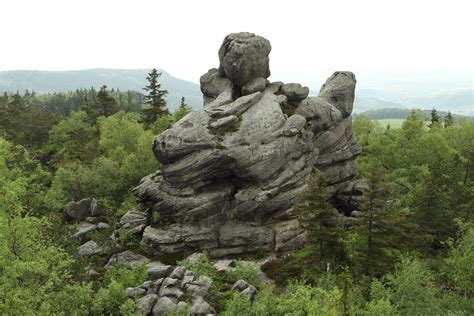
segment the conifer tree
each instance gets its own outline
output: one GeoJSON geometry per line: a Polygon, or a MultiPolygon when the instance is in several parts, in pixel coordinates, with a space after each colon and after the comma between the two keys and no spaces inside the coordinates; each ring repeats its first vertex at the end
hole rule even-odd
{"type": "Polygon", "coordinates": [[[141,121],[148,127],[152,124],[159,118],[170,114],[166,106],[167,104],[165,98],[169,91],[165,90],[161,90],[161,85],[158,80],[161,75],[156,69],[152,69],[152,70],[147,77],[148,85],[143,89],[149,93],[145,97],[144,103],[148,106],[142,109],[142,117],[141,121]]]}
{"type": "Polygon", "coordinates": [[[371,168],[367,181],[367,186],[364,193],[364,197],[361,214],[357,219],[353,228],[354,232],[360,237],[362,241],[353,256],[356,265],[361,269],[363,274],[373,277],[380,277],[391,268],[399,251],[406,249],[408,242],[414,243],[414,238],[408,239],[408,235],[414,225],[410,220],[410,214],[407,210],[401,209],[395,205],[390,199],[390,193],[388,185],[385,179],[384,171],[382,165],[376,161],[371,168]]]}
{"type": "Polygon", "coordinates": [[[450,111],[449,111],[446,116],[444,120],[444,127],[446,128],[454,125],[454,120],[450,111]]]}
{"type": "Polygon", "coordinates": [[[429,125],[430,129],[431,128],[440,124],[440,119],[438,114],[435,108],[433,108],[431,112],[431,121],[429,125]]]}
{"type": "Polygon", "coordinates": [[[302,192],[302,196],[303,202],[294,205],[293,209],[298,216],[298,219],[301,225],[306,231],[308,236],[309,250],[320,261],[323,266],[319,267],[324,269],[328,263],[341,262],[344,257],[340,240],[344,230],[343,226],[336,211],[329,201],[330,196],[327,187],[326,178],[324,172],[320,172],[309,179],[306,190],[302,192]]]}

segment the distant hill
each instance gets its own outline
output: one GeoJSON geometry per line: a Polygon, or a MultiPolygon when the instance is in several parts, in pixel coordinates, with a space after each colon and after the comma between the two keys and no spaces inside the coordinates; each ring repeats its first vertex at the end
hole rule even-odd
{"type": "MultiPolygon", "coordinates": [[[[381,109],[366,111],[358,114],[363,115],[368,117],[372,119],[380,120],[395,119],[406,119],[411,112],[411,109],[391,108],[381,109]]],[[[431,116],[431,110],[415,110],[418,114],[420,116],[428,120],[431,116]]],[[[474,117],[453,114],[453,118],[457,121],[462,120],[474,120],[474,117]]],[[[447,112],[441,111],[436,111],[442,120],[447,114],[447,112]]]]}
{"type": "MultiPolygon", "coordinates": [[[[0,71],[0,91],[15,92],[19,90],[22,94],[26,88],[31,92],[33,90],[38,94],[48,92],[52,93],[57,92],[73,91],[77,89],[93,87],[97,89],[101,86],[105,84],[109,89],[113,88],[123,90],[132,90],[143,92],[142,88],[147,84],[146,79],[149,69],[87,69],[89,70],[66,71],[33,71],[29,70],[15,71],[0,71]]],[[[202,105],[202,95],[197,84],[176,78],[165,71],[159,70],[162,74],[160,80],[163,89],[167,89],[169,93],[167,97],[168,106],[171,110],[180,105],[181,96],[185,96],[187,104],[200,109],[202,105]]]]}

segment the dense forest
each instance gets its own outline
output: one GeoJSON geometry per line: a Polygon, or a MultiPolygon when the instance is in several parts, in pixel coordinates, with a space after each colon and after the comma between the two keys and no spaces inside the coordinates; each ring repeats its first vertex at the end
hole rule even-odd
{"type": "MultiPolygon", "coordinates": [[[[400,129],[386,129],[364,115],[355,116],[353,123],[354,132],[363,150],[358,160],[360,178],[367,181],[361,211],[350,225],[336,221],[323,173],[311,178],[299,204],[293,206],[307,232],[309,242],[302,248],[290,253],[284,253],[262,266],[265,273],[276,282],[271,285],[261,282],[251,267],[239,265],[231,274],[218,273],[208,257],[188,266],[197,274],[205,274],[214,280],[215,304],[223,315],[473,315],[474,308],[474,122],[455,122],[449,115],[442,118],[433,110],[428,121],[417,112],[411,112],[400,129]],[[258,288],[255,299],[229,290],[228,282],[244,278],[258,288]]],[[[36,95],[32,92],[5,94],[0,99],[0,241],[0,315],[50,315],[63,314],[94,315],[109,314],[140,315],[136,301],[126,296],[125,289],[145,281],[146,271],[142,264],[131,269],[119,266],[92,278],[85,273],[90,262],[77,256],[78,241],[71,238],[71,231],[65,223],[61,211],[67,202],[88,197],[97,198],[109,223],[115,223],[135,203],[131,190],[143,177],[159,168],[151,150],[152,139],[191,111],[183,97],[180,107],[173,114],[167,110],[164,98],[167,92],[159,87],[159,73],[151,71],[145,93],[113,91],[104,86],[98,90],[78,90],[74,92],[36,95]]],[[[108,228],[97,236],[107,248],[136,249],[132,239],[120,235],[117,246],[110,238],[113,228],[108,228]]]]}

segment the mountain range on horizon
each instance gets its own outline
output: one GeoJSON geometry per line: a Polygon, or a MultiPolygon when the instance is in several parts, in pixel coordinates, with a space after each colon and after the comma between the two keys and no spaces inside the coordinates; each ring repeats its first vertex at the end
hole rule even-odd
{"type": "MultiPolygon", "coordinates": [[[[356,90],[356,98],[354,104],[354,114],[378,109],[393,108],[412,109],[410,108],[429,109],[436,108],[437,110],[450,111],[455,114],[474,116],[474,91],[472,83],[449,81],[442,82],[434,80],[410,80],[394,82],[379,80],[375,88],[368,88],[368,81],[362,75],[358,82],[361,87],[356,90]]],[[[7,71],[0,71],[0,93],[7,92],[13,93],[17,91],[23,92],[27,89],[30,91],[34,90],[37,94],[73,91],[77,89],[93,87],[97,89],[106,84],[110,89],[131,90],[142,92],[146,82],[146,78],[150,69],[87,69],[86,70],[58,71],[19,70],[7,71]]],[[[162,69],[158,71],[162,73],[160,80],[163,89],[168,90],[167,100],[169,109],[175,109],[180,103],[181,97],[185,97],[187,104],[197,109],[202,108],[202,95],[198,84],[177,78],[162,69]]],[[[311,95],[317,95],[319,87],[310,84],[311,95]]]]}

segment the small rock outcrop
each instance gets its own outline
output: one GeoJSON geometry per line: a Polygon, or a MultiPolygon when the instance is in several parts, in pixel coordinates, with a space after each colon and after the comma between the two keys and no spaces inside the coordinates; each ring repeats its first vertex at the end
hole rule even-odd
{"type": "Polygon", "coordinates": [[[121,219],[122,229],[127,229],[141,236],[141,246],[147,255],[186,254],[205,249],[213,258],[254,253],[272,253],[293,248],[305,241],[305,235],[291,209],[292,205],[297,202],[308,178],[318,172],[326,172],[335,205],[343,216],[349,216],[356,206],[358,191],[350,191],[359,187],[352,182],[357,172],[356,159],[361,150],[352,133],[352,110],[356,80],[353,73],[344,71],[335,72],[322,87],[318,96],[309,96],[309,88],[296,83],[269,82],[270,70],[269,65],[270,41],[250,33],[237,33],[226,36],[219,51],[220,67],[209,70],[200,80],[204,101],[204,110],[191,112],[154,140],[153,151],[162,169],[146,177],[134,191],[139,204],[121,219]],[[151,223],[154,211],[160,214],[161,223],[151,223]]]}

